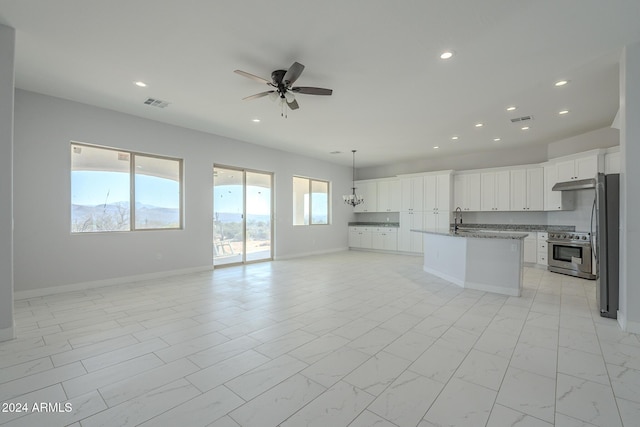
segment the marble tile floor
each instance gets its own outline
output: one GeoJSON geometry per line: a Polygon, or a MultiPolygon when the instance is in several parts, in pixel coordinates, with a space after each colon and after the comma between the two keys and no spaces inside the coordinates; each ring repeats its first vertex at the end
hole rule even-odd
{"type": "Polygon", "coordinates": [[[268,426],[379,427],[486,426],[574,427],[579,426],[640,426],[640,339],[619,330],[616,321],[599,317],[595,305],[595,283],[538,269],[525,268],[523,296],[511,297],[463,289],[421,271],[421,257],[350,251],[311,257],[243,266],[16,301],[17,340],[0,343],[0,423],[4,426],[268,426]],[[42,412],[34,411],[33,404],[52,403],[42,412]]]}

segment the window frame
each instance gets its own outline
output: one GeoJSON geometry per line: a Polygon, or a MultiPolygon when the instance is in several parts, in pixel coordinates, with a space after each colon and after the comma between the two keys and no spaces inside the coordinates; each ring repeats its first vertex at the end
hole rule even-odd
{"type": "MultiPolygon", "coordinates": [[[[309,202],[308,209],[309,214],[308,223],[296,224],[295,221],[295,214],[293,220],[293,226],[324,226],[331,225],[331,211],[332,213],[331,204],[331,182],[328,180],[312,178],[298,175],[293,175],[292,180],[292,184],[296,178],[297,179],[308,180],[308,198],[309,202]],[[327,201],[326,222],[320,223],[313,223],[313,202],[312,191],[314,182],[326,185],[327,189],[327,201]]],[[[295,203],[294,199],[291,203],[295,203]]]]}
{"type": "MultiPolygon", "coordinates": [[[[119,230],[79,231],[70,231],[72,235],[112,233],[123,233],[153,231],[172,231],[184,229],[184,159],[161,155],[141,152],[94,144],[75,141],[70,141],[70,151],[72,156],[74,147],[85,147],[111,151],[119,153],[129,154],[129,230],[119,230]],[[136,214],[135,210],[136,202],[136,156],[158,159],[163,160],[174,161],[178,163],[178,175],[179,179],[178,186],[179,191],[178,210],[179,222],[177,227],[141,228],[136,228],[136,214]]],[[[73,179],[71,175],[73,172],[73,165],[71,160],[70,165],[70,191],[73,184],[73,179]]],[[[73,225],[72,213],[70,210],[71,228],[73,225]]]]}

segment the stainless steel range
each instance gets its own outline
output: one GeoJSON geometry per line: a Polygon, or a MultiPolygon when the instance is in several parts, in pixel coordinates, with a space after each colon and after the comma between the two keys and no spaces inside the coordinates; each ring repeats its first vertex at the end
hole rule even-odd
{"type": "Polygon", "coordinates": [[[550,232],[548,235],[548,270],[553,272],[565,274],[593,280],[597,279],[592,270],[592,256],[591,233],[587,232],[550,232]]]}

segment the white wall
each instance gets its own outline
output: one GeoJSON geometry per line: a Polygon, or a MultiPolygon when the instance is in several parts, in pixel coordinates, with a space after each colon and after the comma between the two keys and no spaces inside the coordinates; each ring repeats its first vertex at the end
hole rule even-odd
{"type": "Polygon", "coordinates": [[[609,148],[620,144],[620,130],[609,127],[606,127],[589,132],[564,139],[548,144],[547,154],[549,159],[560,157],[599,148],[609,148]]]}
{"type": "Polygon", "coordinates": [[[640,254],[640,170],[638,166],[640,159],[640,93],[640,43],[624,47],[620,64],[620,110],[619,114],[620,124],[621,157],[620,220],[620,303],[618,320],[622,328],[630,332],[640,333],[640,271],[637,266],[640,254]]]}
{"type": "Polygon", "coordinates": [[[214,163],[274,172],[275,188],[275,257],[283,258],[347,248],[347,222],[353,218],[353,211],[341,201],[342,193],[351,187],[351,168],[344,167],[215,135],[190,130],[66,100],[25,91],[17,90],[15,112],[15,290],[20,291],[167,271],[204,267],[212,265],[212,168],[214,163]],[[71,140],[181,158],[184,159],[185,187],[185,229],[179,230],[70,235],[70,144],[71,140]],[[292,227],[292,178],[295,174],[330,180],[332,184],[333,223],[329,226],[292,227]]]}
{"type": "Polygon", "coordinates": [[[478,152],[445,157],[425,158],[401,163],[371,167],[357,168],[357,179],[370,179],[390,177],[401,174],[416,173],[451,169],[458,171],[519,165],[541,163],[551,159],[599,148],[607,148],[619,145],[620,141],[620,133],[618,129],[606,127],[550,143],[517,148],[478,152]]]}
{"type": "Polygon", "coordinates": [[[522,164],[540,163],[547,160],[547,145],[537,145],[510,149],[506,149],[471,153],[445,157],[426,158],[395,164],[372,167],[358,168],[357,173],[357,179],[369,179],[389,177],[402,174],[416,173],[443,170],[466,170],[517,165],[522,164]]]}
{"type": "Polygon", "coordinates": [[[13,115],[14,93],[14,68],[15,30],[6,26],[0,25],[0,341],[14,338],[13,307],[13,289],[14,285],[13,262],[13,181],[12,177],[13,163],[13,115]]]}

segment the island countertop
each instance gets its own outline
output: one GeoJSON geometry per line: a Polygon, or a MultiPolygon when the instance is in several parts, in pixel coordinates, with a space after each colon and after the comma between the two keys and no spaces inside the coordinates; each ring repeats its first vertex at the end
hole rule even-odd
{"type": "Polygon", "coordinates": [[[448,236],[454,237],[475,238],[498,239],[523,239],[527,237],[529,233],[493,232],[487,231],[465,230],[459,230],[456,232],[450,229],[411,229],[410,232],[415,232],[448,236]]]}

